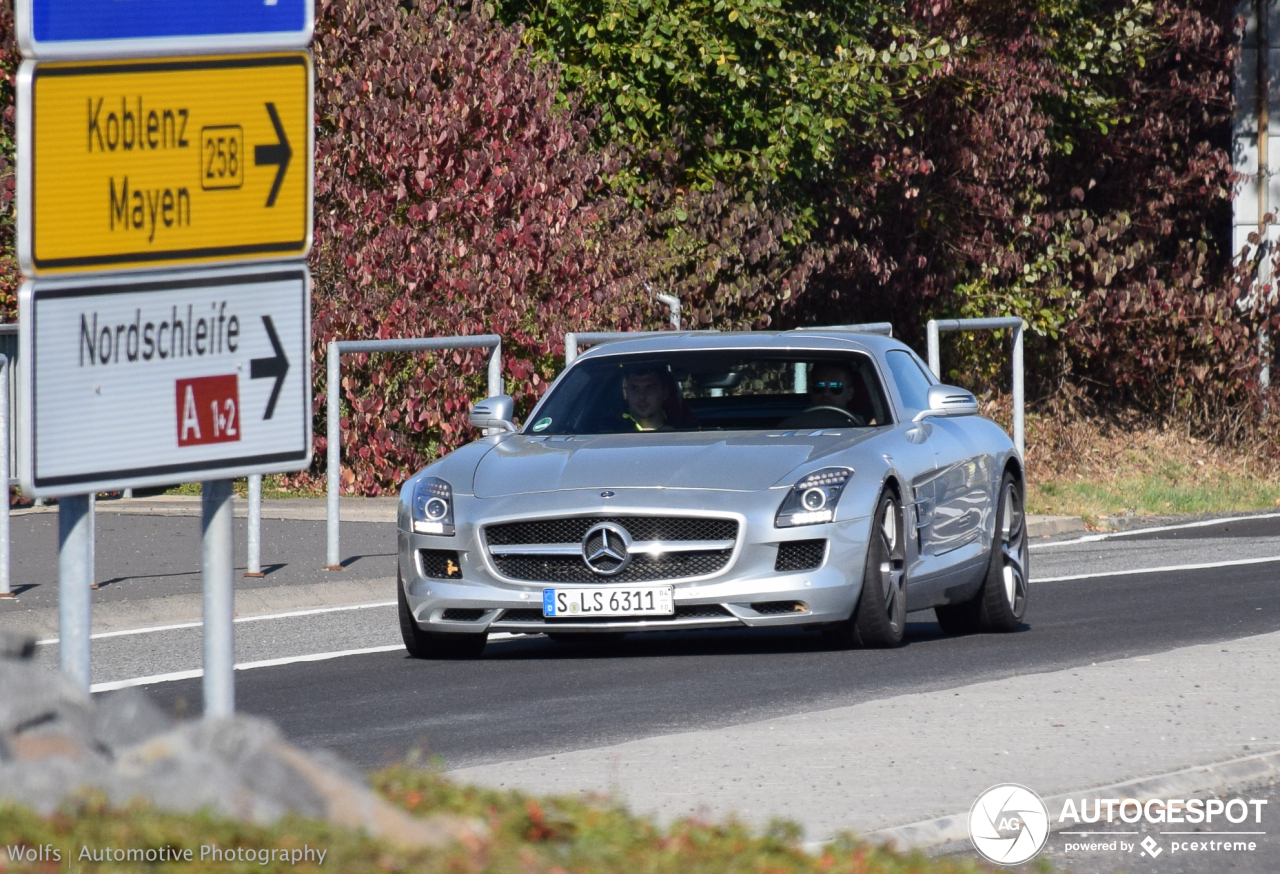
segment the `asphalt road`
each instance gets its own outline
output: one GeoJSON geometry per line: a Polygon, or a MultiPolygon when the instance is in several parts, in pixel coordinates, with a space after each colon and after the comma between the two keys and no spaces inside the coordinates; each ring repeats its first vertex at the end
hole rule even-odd
{"type": "MultiPolygon", "coordinates": [[[[108,512],[96,513],[96,602],[103,602],[201,592],[201,531],[197,504],[195,516],[139,515],[108,512]]],[[[262,579],[243,579],[245,568],[246,522],[241,518],[235,521],[237,588],[302,585],[325,579],[363,579],[395,577],[395,524],[344,521],[340,530],[344,571],[322,571],[326,556],[325,523],[313,521],[266,519],[262,520],[262,579]]],[[[58,520],[56,512],[15,516],[11,520],[13,590],[25,609],[57,606],[58,520]]]]}
{"type": "MultiPolygon", "coordinates": [[[[943,636],[929,611],[911,615],[906,646],[890,651],[824,652],[814,633],[722,631],[631,636],[613,645],[563,645],[538,636],[493,641],[478,661],[420,663],[395,650],[237,673],[238,706],[271,718],[301,745],[329,747],[369,768],[400,760],[412,748],[424,749],[452,768],[535,756],[692,729],[722,726],[790,713],[840,706],[906,692],[934,690],[1280,630],[1280,562],[1121,575],[1034,584],[1028,622],[1017,634],[962,637],[943,636]]],[[[1280,520],[1270,519],[1187,530],[1038,548],[1033,555],[1033,578],[1280,555],[1280,520]]],[[[270,657],[271,652],[344,650],[395,643],[394,610],[388,607],[238,626],[238,661],[270,657]]],[[[196,707],[201,697],[198,680],[156,684],[149,691],[170,706],[196,707]]],[[[152,647],[145,675],[171,669],[166,646],[152,647]]],[[[186,651],[198,667],[198,630],[190,630],[186,651]]],[[[110,646],[128,648],[130,639],[118,639],[110,646]]]]}

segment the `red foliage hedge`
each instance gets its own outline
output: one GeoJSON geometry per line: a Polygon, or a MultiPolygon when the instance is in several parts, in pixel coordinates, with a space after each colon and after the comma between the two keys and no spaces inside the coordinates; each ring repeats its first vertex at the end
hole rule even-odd
{"type": "MultiPolygon", "coordinates": [[[[589,148],[590,115],[557,103],[557,69],[532,63],[517,31],[435,1],[406,10],[396,4],[333,0],[319,4],[315,51],[317,67],[316,249],[313,257],[317,435],[324,435],[323,353],[330,339],[419,337],[495,333],[504,337],[504,366],[510,391],[525,409],[559,370],[565,331],[648,327],[642,269],[649,246],[627,204],[610,194],[604,182],[619,160],[612,150],[589,148]]],[[[470,402],[484,394],[484,356],[476,352],[431,356],[350,356],[344,360],[344,489],[370,495],[393,489],[433,454],[474,437],[465,419],[470,402]]]]}

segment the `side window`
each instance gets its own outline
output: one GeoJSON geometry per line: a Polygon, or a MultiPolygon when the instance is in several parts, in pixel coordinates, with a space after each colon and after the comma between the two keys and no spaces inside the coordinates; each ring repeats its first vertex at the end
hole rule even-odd
{"type": "Polygon", "coordinates": [[[896,384],[909,417],[913,416],[928,407],[927,395],[931,383],[911,355],[902,350],[891,350],[886,355],[886,362],[896,384]]]}

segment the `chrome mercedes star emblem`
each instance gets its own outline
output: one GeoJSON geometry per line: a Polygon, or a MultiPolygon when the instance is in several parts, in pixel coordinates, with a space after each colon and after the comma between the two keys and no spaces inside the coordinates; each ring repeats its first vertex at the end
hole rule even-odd
{"type": "Polygon", "coordinates": [[[602,522],[589,529],[582,541],[582,553],[584,562],[594,573],[604,576],[611,576],[619,574],[629,566],[632,557],[629,551],[632,540],[626,529],[612,522],[602,522]]]}

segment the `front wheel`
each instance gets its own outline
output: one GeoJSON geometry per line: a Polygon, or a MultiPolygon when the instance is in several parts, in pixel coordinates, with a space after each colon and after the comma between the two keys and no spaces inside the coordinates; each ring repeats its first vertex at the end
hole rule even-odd
{"type": "Polygon", "coordinates": [[[1006,472],[1002,478],[996,511],[995,528],[990,559],[985,579],[979,592],[969,602],[936,607],[935,612],[942,630],[947,633],[970,633],[978,631],[1014,631],[1020,627],[1026,612],[1029,590],[1029,544],[1026,526],[1025,501],[1023,489],[1012,473],[1006,472]]]}
{"type": "Polygon", "coordinates": [[[427,632],[419,627],[409,608],[402,580],[398,571],[397,582],[399,625],[405,647],[411,657],[419,659],[461,659],[478,657],[487,643],[487,633],[473,634],[427,632]]]}
{"type": "Polygon", "coordinates": [[[904,531],[901,505],[895,495],[886,491],[880,498],[874,515],[863,578],[862,590],[853,614],[849,620],[825,631],[824,636],[828,644],[837,648],[864,647],[892,647],[900,644],[904,636],[906,621],[906,585],[904,531]]]}

